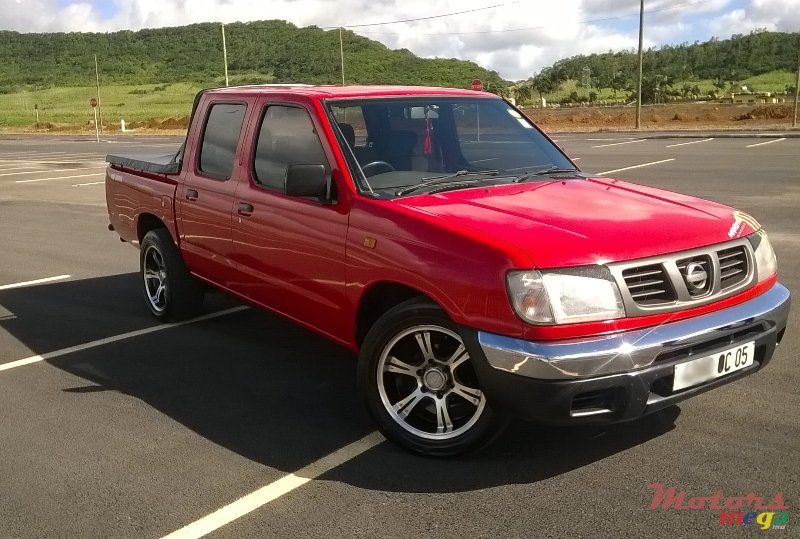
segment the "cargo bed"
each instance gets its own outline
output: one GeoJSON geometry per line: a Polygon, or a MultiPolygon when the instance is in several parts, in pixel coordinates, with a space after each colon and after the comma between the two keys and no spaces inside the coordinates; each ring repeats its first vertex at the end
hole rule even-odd
{"type": "Polygon", "coordinates": [[[140,171],[161,174],[176,174],[180,172],[183,150],[183,146],[176,152],[165,154],[130,154],[122,155],[108,154],[105,159],[110,164],[140,171]]]}

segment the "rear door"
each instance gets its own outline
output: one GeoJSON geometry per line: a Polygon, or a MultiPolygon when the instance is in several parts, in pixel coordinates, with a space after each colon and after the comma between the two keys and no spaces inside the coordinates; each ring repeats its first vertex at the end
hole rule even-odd
{"type": "Polygon", "coordinates": [[[253,123],[247,160],[249,165],[242,173],[235,199],[233,231],[235,261],[243,274],[245,294],[259,303],[339,340],[352,333],[351,322],[345,314],[345,247],[350,199],[344,184],[344,175],[337,165],[332,149],[324,135],[320,119],[302,104],[265,100],[260,103],[253,123]],[[286,167],[292,164],[323,164],[330,173],[336,200],[329,203],[310,198],[285,196],[284,189],[286,167]]]}
{"type": "Polygon", "coordinates": [[[235,266],[233,259],[231,217],[237,180],[241,174],[241,141],[251,104],[244,100],[222,100],[206,95],[207,106],[203,107],[204,115],[194,127],[195,132],[200,131],[191,147],[186,176],[178,191],[177,199],[179,230],[184,259],[191,270],[201,276],[229,288],[235,283],[235,266]]]}

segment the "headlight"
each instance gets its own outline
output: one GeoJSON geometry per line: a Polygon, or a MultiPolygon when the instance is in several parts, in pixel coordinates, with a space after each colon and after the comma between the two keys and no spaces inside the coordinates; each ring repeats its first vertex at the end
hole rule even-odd
{"type": "Polygon", "coordinates": [[[748,237],[754,249],[758,283],[770,277],[777,272],[777,261],[766,232],[762,229],[748,237]]]}
{"type": "Polygon", "coordinates": [[[625,317],[625,311],[618,288],[607,268],[600,266],[592,266],[554,271],[520,271],[510,272],[507,276],[507,285],[512,307],[523,320],[533,324],[561,324],[605,320],[625,317]]]}

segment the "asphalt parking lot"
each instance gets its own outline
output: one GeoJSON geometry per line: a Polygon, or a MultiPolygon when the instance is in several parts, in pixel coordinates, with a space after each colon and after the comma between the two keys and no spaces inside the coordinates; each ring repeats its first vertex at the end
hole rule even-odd
{"type": "MultiPolygon", "coordinates": [[[[355,360],[349,352],[289,323],[219,294],[209,297],[207,311],[218,315],[178,326],[159,326],[147,311],[137,283],[138,253],[107,230],[102,160],[109,151],[167,151],[180,145],[179,139],[131,137],[98,143],[81,138],[3,137],[0,145],[0,537],[162,537],[199,522],[186,536],[243,537],[639,537],[752,536],[760,532],[755,525],[720,526],[718,511],[649,509],[653,483],[671,486],[692,496],[784,495],[790,519],[785,529],[763,533],[797,535],[800,491],[800,325],[796,311],[776,356],[764,371],[633,423],[606,427],[548,428],[516,421],[495,444],[481,453],[443,461],[410,455],[378,437],[355,392],[355,360]]],[[[800,291],[800,137],[723,138],[714,134],[692,138],[641,139],[635,134],[555,134],[554,138],[583,170],[716,200],[753,214],[767,229],[778,256],[781,282],[796,294],[800,291]]]]}

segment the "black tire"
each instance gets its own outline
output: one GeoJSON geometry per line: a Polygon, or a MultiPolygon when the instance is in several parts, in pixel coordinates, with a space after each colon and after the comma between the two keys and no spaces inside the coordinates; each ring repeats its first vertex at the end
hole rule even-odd
{"type": "Polygon", "coordinates": [[[161,321],[178,321],[194,317],[201,313],[204,295],[203,286],[189,272],[169,232],[165,228],[150,230],[144,237],[140,246],[140,276],[144,298],[151,313],[161,321]]]}
{"type": "Polygon", "coordinates": [[[380,430],[388,439],[411,451],[431,456],[451,456],[480,449],[496,438],[508,423],[507,417],[490,406],[482,392],[457,327],[438,305],[421,298],[407,301],[387,311],[370,329],[361,348],[358,367],[358,388],[370,414],[377,423],[380,430]]]}

